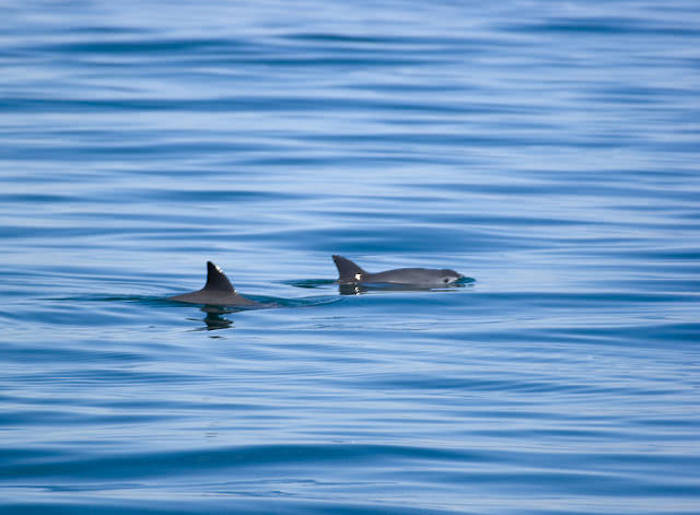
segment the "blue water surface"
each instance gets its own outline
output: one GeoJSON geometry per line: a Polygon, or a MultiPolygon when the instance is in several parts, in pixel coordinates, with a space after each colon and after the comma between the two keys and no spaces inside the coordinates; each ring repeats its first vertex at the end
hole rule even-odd
{"type": "Polygon", "coordinates": [[[1,513],[261,513],[700,514],[700,5],[694,0],[438,1],[191,1],[7,0],[0,7],[0,501],[1,513]],[[452,268],[476,280],[453,288],[339,290],[331,254],[343,254],[373,272],[400,267],[452,268]],[[240,292],[276,307],[256,310],[215,310],[169,302],[166,297],[202,287],[207,259],[221,266],[240,292]]]}

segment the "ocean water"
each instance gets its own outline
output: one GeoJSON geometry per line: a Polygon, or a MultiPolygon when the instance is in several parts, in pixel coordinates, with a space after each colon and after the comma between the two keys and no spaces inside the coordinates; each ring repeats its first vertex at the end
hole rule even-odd
{"type": "Polygon", "coordinates": [[[694,0],[456,2],[451,0],[254,2],[7,0],[0,7],[0,450],[0,512],[5,513],[263,513],[700,514],[700,5],[694,0]],[[331,254],[345,255],[372,272],[399,267],[454,268],[475,281],[445,289],[339,291],[331,254]],[[169,302],[166,297],[202,287],[207,259],[220,265],[241,293],[277,306],[258,310],[215,310],[169,302]]]}

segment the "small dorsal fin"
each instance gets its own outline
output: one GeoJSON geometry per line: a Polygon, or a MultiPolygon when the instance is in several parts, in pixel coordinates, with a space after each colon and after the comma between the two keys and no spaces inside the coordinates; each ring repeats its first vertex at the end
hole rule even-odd
{"type": "Polygon", "coordinates": [[[339,255],[334,255],[332,256],[339,273],[339,282],[356,282],[360,280],[362,276],[368,273],[352,261],[339,255]]]}
{"type": "Polygon", "coordinates": [[[222,292],[228,292],[235,293],[235,289],[221,269],[209,260],[207,263],[207,279],[204,290],[209,291],[214,290],[222,292]]]}

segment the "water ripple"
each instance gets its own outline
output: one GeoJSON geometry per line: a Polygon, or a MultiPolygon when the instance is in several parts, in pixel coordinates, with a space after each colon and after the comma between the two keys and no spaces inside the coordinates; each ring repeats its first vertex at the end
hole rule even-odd
{"type": "Polygon", "coordinates": [[[457,2],[357,3],[301,1],[293,8],[271,0],[245,6],[235,2],[57,2],[42,0],[32,7],[14,0],[1,5],[0,158],[0,367],[0,469],[3,513],[257,513],[692,514],[699,506],[700,238],[698,7],[690,0],[594,2],[504,2],[472,6],[457,2]],[[475,280],[452,289],[339,288],[331,254],[344,254],[374,271],[404,267],[453,268],[475,280]],[[169,302],[169,295],[202,287],[208,259],[221,265],[238,291],[275,309],[231,309],[169,302]]]}

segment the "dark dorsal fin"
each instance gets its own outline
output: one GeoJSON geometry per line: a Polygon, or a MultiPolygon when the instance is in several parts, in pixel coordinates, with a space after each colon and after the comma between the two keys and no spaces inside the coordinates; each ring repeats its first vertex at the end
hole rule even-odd
{"type": "Polygon", "coordinates": [[[332,256],[339,273],[339,281],[344,282],[346,281],[355,282],[361,279],[358,276],[366,275],[368,273],[352,261],[339,255],[334,255],[332,256]]]}
{"type": "Polygon", "coordinates": [[[207,279],[204,290],[210,291],[215,290],[215,291],[235,293],[235,289],[234,288],[222,270],[216,265],[209,260],[207,263],[207,279]]]}

